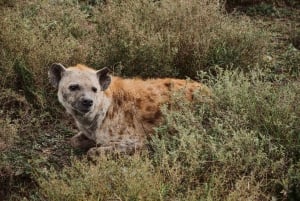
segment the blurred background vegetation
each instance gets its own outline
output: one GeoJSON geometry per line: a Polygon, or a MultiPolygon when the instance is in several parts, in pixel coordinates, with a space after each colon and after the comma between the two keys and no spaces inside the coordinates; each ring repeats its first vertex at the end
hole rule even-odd
{"type": "Polygon", "coordinates": [[[298,0],[156,0],[48,0],[0,0],[0,187],[0,200],[300,200],[300,51],[300,6],[298,0]],[[102,157],[98,165],[90,164],[81,151],[72,149],[67,140],[76,132],[76,128],[57,101],[56,92],[48,83],[47,72],[49,66],[55,62],[59,62],[67,66],[82,63],[98,69],[107,66],[113,69],[113,74],[126,77],[173,77],[195,79],[208,85],[214,92],[214,102],[210,105],[182,102],[178,94],[171,103],[179,110],[170,111],[163,109],[166,122],[157,128],[155,137],[149,141],[149,150],[139,155],[117,158],[110,156],[102,157]]]}

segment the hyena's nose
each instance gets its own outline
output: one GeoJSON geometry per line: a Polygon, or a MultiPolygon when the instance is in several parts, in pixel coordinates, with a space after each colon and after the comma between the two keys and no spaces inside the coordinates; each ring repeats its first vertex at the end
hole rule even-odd
{"type": "Polygon", "coordinates": [[[92,106],[93,104],[93,100],[84,98],[85,99],[82,99],[81,103],[84,107],[88,108],[92,106]]]}

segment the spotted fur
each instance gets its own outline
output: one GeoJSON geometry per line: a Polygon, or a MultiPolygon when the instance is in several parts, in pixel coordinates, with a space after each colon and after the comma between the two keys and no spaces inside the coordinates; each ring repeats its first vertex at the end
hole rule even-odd
{"type": "Polygon", "coordinates": [[[49,78],[53,86],[58,88],[58,98],[60,102],[73,117],[80,132],[71,139],[71,144],[75,147],[85,149],[89,149],[89,153],[112,151],[130,153],[143,147],[145,141],[153,132],[153,127],[157,125],[161,122],[161,115],[160,106],[168,102],[172,94],[176,91],[183,90],[188,100],[192,100],[195,91],[200,90],[203,95],[208,96],[210,93],[207,87],[197,82],[184,80],[167,78],[163,79],[149,79],[145,80],[139,79],[124,79],[120,77],[112,76],[108,76],[109,70],[106,68],[97,71],[80,64],[73,67],[66,68],[60,64],[53,64],[49,71],[49,78]],[[87,109],[83,100],[90,100],[94,103],[87,109]]]}

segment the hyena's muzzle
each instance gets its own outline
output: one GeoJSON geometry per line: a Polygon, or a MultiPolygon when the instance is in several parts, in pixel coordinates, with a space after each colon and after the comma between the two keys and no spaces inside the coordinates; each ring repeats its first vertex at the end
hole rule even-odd
{"type": "Polygon", "coordinates": [[[77,115],[79,113],[83,115],[89,112],[93,111],[98,101],[97,100],[97,94],[93,92],[91,92],[84,87],[82,86],[78,87],[78,88],[72,85],[70,85],[68,90],[63,90],[61,91],[63,99],[62,103],[68,108],[72,109],[77,115]]]}
{"type": "Polygon", "coordinates": [[[74,106],[72,107],[78,111],[82,113],[86,113],[90,112],[93,108],[94,101],[90,98],[85,96],[80,97],[77,101],[76,101],[74,106]]]}

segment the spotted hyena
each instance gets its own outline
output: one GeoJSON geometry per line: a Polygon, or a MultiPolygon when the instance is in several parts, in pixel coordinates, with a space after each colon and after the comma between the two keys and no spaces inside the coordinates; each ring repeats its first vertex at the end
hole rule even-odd
{"type": "Polygon", "coordinates": [[[197,82],[184,80],[167,78],[163,79],[149,79],[145,80],[139,79],[125,79],[118,77],[109,75],[109,68],[104,68],[97,71],[83,65],[79,64],[73,67],[66,68],[62,65],[57,63],[52,65],[49,71],[49,77],[50,81],[54,87],[58,88],[58,97],[59,101],[74,118],[80,132],[71,139],[71,145],[76,148],[89,149],[89,154],[111,151],[130,153],[138,149],[142,148],[146,139],[152,132],[153,127],[161,121],[161,115],[160,106],[170,100],[171,92],[182,89],[189,100],[193,99],[193,94],[196,90],[200,90],[203,95],[209,95],[209,90],[203,85],[197,82]]]}

